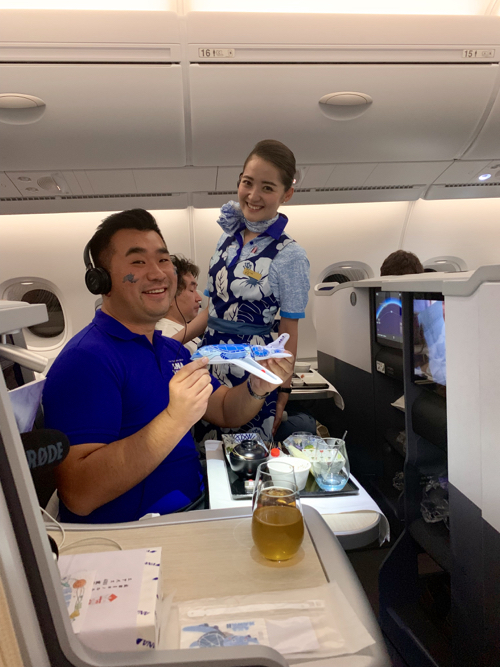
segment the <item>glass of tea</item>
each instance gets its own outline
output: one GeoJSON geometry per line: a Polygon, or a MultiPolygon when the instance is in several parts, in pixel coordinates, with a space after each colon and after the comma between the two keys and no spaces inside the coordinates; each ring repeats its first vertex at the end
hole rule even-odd
{"type": "Polygon", "coordinates": [[[259,552],[267,559],[274,561],[282,561],[290,559],[297,553],[303,540],[304,532],[304,525],[301,504],[293,466],[275,459],[266,462],[259,465],[256,476],[252,507],[252,535],[254,543],[259,552]]]}

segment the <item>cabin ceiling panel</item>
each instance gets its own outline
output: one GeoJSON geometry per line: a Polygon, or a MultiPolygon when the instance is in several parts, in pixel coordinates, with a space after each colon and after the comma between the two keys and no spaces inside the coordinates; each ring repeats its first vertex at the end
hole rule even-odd
{"type": "Polygon", "coordinates": [[[429,163],[389,163],[377,164],[364,183],[365,186],[402,185],[410,184],[414,185],[431,183],[443,172],[450,163],[448,162],[433,162],[429,163]]]}
{"type": "Polygon", "coordinates": [[[10,178],[4,173],[0,173],[0,198],[7,197],[21,197],[21,192],[16,187],[10,178]]]}
{"type": "Polygon", "coordinates": [[[210,190],[214,190],[216,183],[217,167],[204,168],[185,167],[181,169],[172,169],[154,170],[150,169],[134,170],[134,176],[138,192],[192,192],[210,190]]]}
{"type": "Polygon", "coordinates": [[[186,161],[185,150],[183,92],[180,65],[1,65],[0,70],[0,93],[22,93],[40,98],[46,105],[45,111],[38,121],[27,124],[8,124],[0,121],[0,143],[2,147],[3,168],[8,171],[82,169],[111,169],[184,166],[186,161]]]}
{"type": "Polygon", "coordinates": [[[461,160],[454,162],[444,170],[442,174],[434,181],[434,185],[442,184],[465,183],[472,182],[475,177],[487,166],[488,162],[486,161],[469,161],[461,160]]]}
{"type": "Polygon", "coordinates": [[[299,170],[304,174],[297,185],[297,187],[304,188],[325,187],[327,185],[329,178],[334,170],[336,169],[336,165],[312,165],[305,167],[299,167],[299,170]]]}
{"type": "Polygon", "coordinates": [[[133,194],[138,192],[132,170],[87,170],[86,175],[92,188],[92,194],[133,194]]]}
{"type": "MultiPolygon", "coordinates": [[[[218,167],[217,174],[216,191],[232,191],[237,189],[237,184],[243,165],[242,163],[241,166],[233,167],[218,167]]],[[[240,162],[245,159],[245,155],[240,157],[240,162]]]]}
{"type": "Polygon", "coordinates": [[[376,167],[376,164],[363,164],[357,163],[355,164],[340,164],[336,165],[326,183],[325,187],[341,188],[346,187],[360,187],[364,185],[372,172],[376,167]]]}
{"type": "Polygon", "coordinates": [[[500,96],[498,96],[486,121],[482,129],[477,138],[463,156],[469,160],[493,160],[497,159],[500,163],[500,96]]]}
{"type": "Polygon", "coordinates": [[[475,128],[488,103],[494,85],[497,67],[489,65],[344,65],[195,65],[190,66],[191,109],[193,144],[193,163],[198,166],[213,164],[215,155],[219,164],[238,164],[251,146],[264,137],[271,136],[279,139],[292,148],[303,164],[322,164],[364,162],[423,162],[452,160],[471,139],[475,128]],[[343,91],[356,91],[369,95],[373,101],[360,116],[347,120],[337,120],[326,116],[320,109],[319,100],[325,95],[343,91]]]}

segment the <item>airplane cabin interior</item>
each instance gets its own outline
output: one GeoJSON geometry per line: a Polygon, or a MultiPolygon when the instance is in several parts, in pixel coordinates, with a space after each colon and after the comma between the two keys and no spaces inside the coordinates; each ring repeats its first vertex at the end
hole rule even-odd
{"type": "Polygon", "coordinates": [[[0,667],[142,666],[467,667],[500,666],[500,500],[496,473],[500,464],[500,359],[497,334],[500,321],[500,0],[350,1],[348,9],[336,0],[256,0],[247,7],[225,0],[15,0],[0,0],[0,526],[0,667]],[[115,212],[141,208],[153,213],[170,252],[188,258],[199,267],[198,291],[204,293],[213,250],[220,236],[219,208],[237,197],[243,160],[258,140],[276,139],[292,149],[297,161],[293,197],[279,209],[289,220],[286,230],[306,252],[310,266],[309,299],[298,328],[298,347],[286,411],[307,413],[316,423],[318,440],[343,442],[344,488],[326,493],[310,474],[297,496],[306,528],[301,548],[291,560],[265,560],[251,542],[258,483],[236,475],[229,459],[241,441],[232,433],[205,443],[208,507],[111,524],[58,523],[55,468],[69,453],[69,438],[45,427],[41,396],[46,374],[67,343],[88,325],[104,300],[86,289],[83,250],[103,218],[115,212]],[[398,249],[416,254],[424,272],[380,276],[384,259],[398,249]]]}

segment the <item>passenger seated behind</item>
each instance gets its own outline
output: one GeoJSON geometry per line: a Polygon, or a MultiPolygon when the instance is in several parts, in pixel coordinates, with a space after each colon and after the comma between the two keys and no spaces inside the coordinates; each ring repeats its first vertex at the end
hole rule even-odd
{"type": "MultiPolygon", "coordinates": [[[[179,255],[172,255],[171,259],[177,272],[177,291],[173,301],[165,317],[160,319],[155,328],[160,330],[164,336],[171,337],[176,333],[185,328],[187,324],[194,319],[200,310],[202,298],[197,290],[198,284],[197,279],[199,275],[199,267],[189,260],[179,255]]],[[[193,354],[197,349],[200,339],[196,338],[183,344],[193,354]]]]}
{"type": "MultiPolygon", "coordinates": [[[[46,426],[66,432],[71,445],[68,456],[57,469],[58,494],[61,500],[60,513],[63,521],[98,523],[133,521],[148,513],[164,514],[184,509],[203,495],[201,468],[190,429],[201,417],[223,427],[237,428],[257,414],[274,386],[253,375],[248,382],[231,388],[223,386],[207,372],[207,357],[190,363],[190,354],[181,344],[155,331],[155,324],[168,312],[177,289],[177,277],[164,240],[153,216],[145,210],[136,209],[111,215],[102,222],[85,250],[86,283],[91,293],[103,293],[103,303],[90,324],[72,338],[55,360],[47,376],[43,394],[46,426]]],[[[291,377],[294,358],[264,360],[263,364],[286,381],[291,377]]]]}
{"type": "Polygon", "coordinates": [[[384,261],[380,269],[380,275],[385,276],[415,274],[423,273],[424,269],[418,257],[413,253],[402,250],[397,250],[390,254],[384,261]]]}

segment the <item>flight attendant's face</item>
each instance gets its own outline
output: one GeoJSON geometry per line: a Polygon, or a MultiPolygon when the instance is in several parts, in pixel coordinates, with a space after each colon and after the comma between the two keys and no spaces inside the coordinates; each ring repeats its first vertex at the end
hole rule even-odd
{"type": "Polygon", "coordinates": [[[257,156],[253,156],[247,163],[242,174],[238,190],[238,198],[243,215],[251,222],[259,222],[269,220],[275,216],[280,205],[288,201],[293,193],[293,187],[286,191],[281,179],[280,173],[274,165],[257,156]]]}

